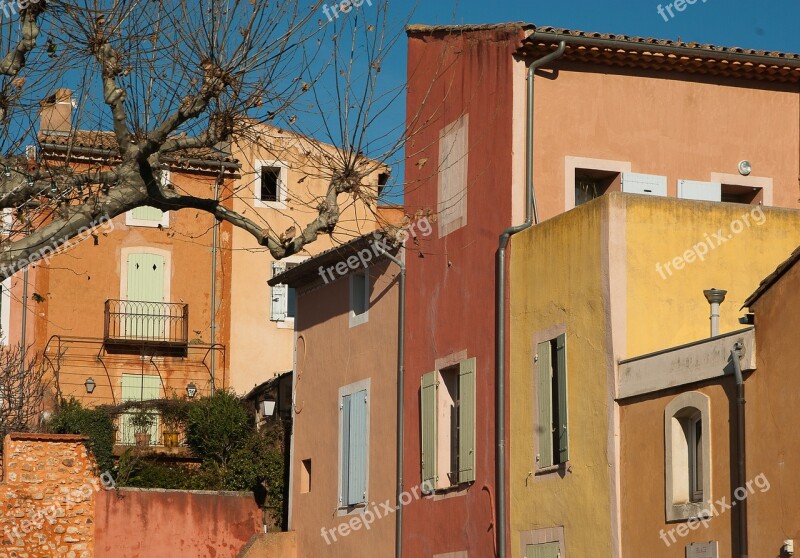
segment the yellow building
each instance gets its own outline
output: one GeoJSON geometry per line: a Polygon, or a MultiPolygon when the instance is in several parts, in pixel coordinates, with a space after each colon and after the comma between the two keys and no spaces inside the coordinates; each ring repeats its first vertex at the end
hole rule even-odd
{"type": "Polygon", "coordinates": [[[702,292],[713,287],[728,290],[720,321],[721,333],[741,329],[739,308],[767,274],[796,246],[800,211],[753,205],[691,201],[661,197],[611,193],[516,235],[512,245],[510,302],[510,422],[509,505],[512,556],[551,556],[560,551],[562,556],[625,556],[620,517],[620,454],[618,393],[620,360],[707,337],[709,333],[709,305],[702,292]]]}

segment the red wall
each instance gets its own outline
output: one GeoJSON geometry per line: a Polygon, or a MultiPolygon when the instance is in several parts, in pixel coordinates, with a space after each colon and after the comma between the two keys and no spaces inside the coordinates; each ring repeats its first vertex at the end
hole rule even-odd
{"type": "Polygon", "coordinates": [[[251,493],[223,493],[153,490],[121,489],[107,491],[102,489],[96,493],[95,556],[119,558],[170,558],[197,556],[220,558],[234,558],[254,534],[262,532],[261,512],[251,493]]]}
{"type": "Polygon", "coordinates": [[[407,213],[437,208],[437,184],[438,140],[441,129],[465,113],[469,113],[468,225],[438,240],[438,232],[418,240],[425,258],[415,257],[416,250],[411,248],[407,262],[409,297],[407,301],[405,463],[404,485],[407,491],[421,483],[419,388],[421,376],[435,368],[435,360],[466,349],[468,358],[477,358],[476,441],[476,480],[463,495],[440,499],[423,499],[406,507],[403,527],[404,555],[423,556],[468,550],[470,556],[494,556],[493,502],[495,498],[494,437],[494,336],[495,258],[500,233],[511,224],[512,158],[512,56],[522,32],[512,29],[494,29],[430,40],[411,32],[409,44],[407,115],[412,119],[424,104],[419,122],[426,123],[419,131],[415,122],[408,122],[411,134],[407,149],[405,205],[407,213]]]}

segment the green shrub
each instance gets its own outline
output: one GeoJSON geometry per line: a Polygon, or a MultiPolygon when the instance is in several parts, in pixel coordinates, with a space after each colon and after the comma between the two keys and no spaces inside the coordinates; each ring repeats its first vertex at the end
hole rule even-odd
{"type": "Polygon", "coordinates": [[[78,434],[88,436],[89,440],[87,446],[94,455],[99,471],[113,471],[113,449],[115,437],[115,428],[111,417],[102,410],[84,408],[78,400],[71,398],[67,400],[62,400],[57,409],[46,425],[50,433],[71,434],[78,434]]]}
{"type": "Polygon", "coordinates": [[[221,391],[212,396],[205,397],[190,406],[187,415],[187,442],[197,455],[206,460],[212,460],[224,467],[235,452],[244,445],[248,437],[254,430],[254,419],[235,395],[226,391],[221,391]]]}

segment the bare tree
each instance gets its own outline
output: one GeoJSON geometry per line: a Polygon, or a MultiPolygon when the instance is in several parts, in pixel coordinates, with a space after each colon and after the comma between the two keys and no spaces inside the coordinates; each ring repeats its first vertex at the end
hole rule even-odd
{"type": "Polygon", "coordinates": [[[0,441],[10,432],[18,432],[35,431],[39,428],[46,399],[50,396],[49,391],[50,384],[47,378],[48,367],[37,354],[28,358],[26,364],[22,367],[23,352],[18,346],[0,352],[0,441]]]}
{"type": "Polygon", "coordinates": [[[387,52],[402,35],[402,21],[389,22],[388,0],[374,1],[334,15],[322,0],[28,0],[24,9],[11,7],[0,14],[0,39],[7,53],[0,63],[0,204],[5,222],[0,240],[0,278],[6,278],[23,264],[38,260],[42,247],[56,248],[104,217],[111,218],[145,204],[165,211],[188,208],[204,211],[251,233],[277,259],[296,253],[323,234],[332,234],[339,223],[343,205],[360,199],[373,208],[377,202],[374,190],[366,188],[364,178],[384,167],[404,144],[403,126],[376,129],[387,107],[401,98],[401,90],[382,87],[378,80],[387,52]],[[327,192],[310,202],[310,217],[291,232],[275,231],[259,217],[236,213],[224,199],[203,198],[168,187],[159,178],[162,170],[200,153],[223,153],[236,141],[262,141],[266,124],[291,131],[303,139],[318,174],[326,180],[327,192]],[[42,101],[66,85],[78,92],[74,129],[109,132],[102,138],[109,153],[101,167],[69,160],[40,165],[24,147],[37,142],[36,125],[42,101]]]}

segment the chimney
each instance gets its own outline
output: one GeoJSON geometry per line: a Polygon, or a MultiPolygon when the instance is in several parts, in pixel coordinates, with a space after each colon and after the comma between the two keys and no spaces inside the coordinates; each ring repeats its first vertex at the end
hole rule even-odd
{"type": "Polygon", "coordinates": [[[58,89],[54,94],[40,103],[42,107],[40,114],[40,132],[44,132],[56,135],[69,135],[72,127],[72,91],[68,89],[58,89]]]}
{"type": "Polygon", "coordinates": [[[708,290],[704,290],[704,294],[711,307],[710,321],[711,323],[711,338],[719,335],[720,304],[724,301],[727,291],[713,288],[708,290]]]}

